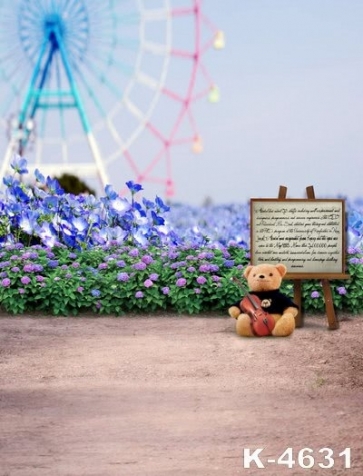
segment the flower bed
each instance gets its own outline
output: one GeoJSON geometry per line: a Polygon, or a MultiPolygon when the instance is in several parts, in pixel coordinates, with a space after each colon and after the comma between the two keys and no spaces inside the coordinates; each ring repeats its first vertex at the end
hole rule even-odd
{"type": "MultiPolygon", "coordinates": [[[[143,187],[132,182],[127,182],[132,199],[121,198],[111,187],[106,187],[105,196],[98,200],[92,196],[76,196],[64,193],[57,182],[35,171],[36,184],[27,187],[20,179],[28,172],[25,159],[18,157],[12,163],[14,175],[4,179],[6,189],[0,204],[0,300],[3,311],[16,314],[35,310],[56,315],[75,315],[82,311],[118,315],[132,311],[152,312],[160,310],[170,310],[195,314],[208,311],[219,311],[225,314],[228,306],[238,300],[245,291],[236,287],[231,278],[240,275],[249,260],[249,222],[247,205],[222,205],[202,209],[175,204],[171,210],[161,199],[136,201],[136,195],[143,187]]],[[[363,310],[363,260],[361,252],[363,219],[358,206],[348,212],[348,236],[351,244],[347,251],[347,271],[351,276],[350,281],[332,281],[335,308],[356,312],[363,310]]],[[[303,299],[305,311],[321,311],[324,306],[320,283],[316,281],[305,281],[303,285],[303,299]]],[[[283,291],[291,295],[293,287],[291,282],[283,282],[283,291]]]]}

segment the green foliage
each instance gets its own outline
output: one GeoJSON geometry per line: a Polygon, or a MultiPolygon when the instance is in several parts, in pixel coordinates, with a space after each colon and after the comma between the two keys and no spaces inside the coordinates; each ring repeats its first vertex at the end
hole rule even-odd
{"type": "MultiPolygon", "coordinates": [[[[94,248],[87,250],[72,252],[64,245],[48,249],[39,245],[28,247],[13,245],[1,250],[0,271],[0,300],[3,311],[13,314],[35,311],[61,316],[76,315],[84,311],[107,315],[120,315],[131,312],[151,312],[166,310],[182,313],[196,314],[216,310],[226,315],[228,307],[239,300],[247,291],[247,284],[242,276],[243,270],[249,261],[248,251],[241,247],[231,246],[225,249],[185,247],[137,247],[130,245],[94,248]],[[240,278],[242,289],[231,279],[235,277],[240,278]]],[[[357,313],[363,311],[363,279],[362,254],[356,251],[347,257],[347,271],[350,275],[350,280],[337,280],[331,282],[334,304],[337,309],[357,313]]],[[[304,310],[308,312],[319,312],[325,309],[321,283],[317,280],[303,281],[302,289],[304,310]]],[[[293,297],[293,281],[284,281],[280,290],[293,297]]]]}
{"type": "Polygon", "coordinates": [[[66,173],[64,173],[59,177],[55,177],[58,181],[60,185],[66,193],[71,193],[75,195],[79,195],[84,193],[94,195],[96,195],[95,191],[91,188],[81,179],[75,175],[66,173]]]}

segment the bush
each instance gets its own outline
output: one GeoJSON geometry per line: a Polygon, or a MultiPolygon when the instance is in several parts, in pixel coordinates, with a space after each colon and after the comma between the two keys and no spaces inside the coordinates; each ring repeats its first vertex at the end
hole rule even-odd
{"type": "MultiPolygon", "coordinates": [[[[133,311],[150,312],[165,310],[194,314],[216,310],[226,315],[227,308],[241,298],[247,290],[245,280],[240,290],[231,279],[241,277],[242,271],[249,262],[248,237],[249,225],[243,208],[236,206],[220,207],[213,212],[209,222],[202,213],[198,219],[195,209],[189,228],[186,221],[188,213],[180,213],[181,205],[170,218],[169,209],[158,196],[153,202],[144,198],[140,204],[135,197],[142,187],[131,181],[127,183],[132,199],[120,198],[111,187],[106,187],[105,196],[98,200],[93,196],[75,196],[64,192],[57,181],[36,172],[37,186],[28,187],[16,178],[16,174],[22,175],[27,172],[25,159],[16,157],[12,164],[15,176],[4,178],[6,189],[0,208],[0,300],[3,311],[14,314],[36,311],[58,315],[75,315],[85,311],[106,314],[118,315],[133,311]],[[218,215],[221,224],[218,230],[218,215]]],[[[363,257],[359,246],[362,242],[360,212],[353,212],[348,230],[356,245],[347,249],[347,270],[351,279],[331,282],[335,307],[355,313],[363,311],[363,257]]],[[[305,311],[315,312],[324,310],[324,301],[320,283],[315,280],[303,281],[303,300],[305,311]]],[[[293,294],[293,283],[284,281],[281,290],[290,296],[293,294]]]]}

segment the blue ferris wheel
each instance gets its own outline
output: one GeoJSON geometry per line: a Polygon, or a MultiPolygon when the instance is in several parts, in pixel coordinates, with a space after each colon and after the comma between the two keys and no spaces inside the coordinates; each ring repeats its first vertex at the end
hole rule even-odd
{"type": "MultiPolygon", "coordinates": [[[[30,171],[39,168],[44,174],[57,175],[63,172],[73,173],[82,177],[96,177],[103,187],[125,168],[124,182],[132,176],[141,182],[148,179],[165,183],[169,190],[172,186],[169,149],[174,141],[181,143],[187,139],[176,135],[184,117],[189,118],[192,130],[189,135],[199,147],[199,137],[189,107],[196,98],[204,94],[197,91],[197,76],[203,52],[215,41],[221,42],[220,34],[202,16],[201,0],[0,0],[0,129],[0,154],[3,158],[0,170],[0,178],[6,174],[14,153],[27,156],[30,171]],[[176,69],[182,79],[187,60],[191,65],[190,72],[184,75],[185,93],[173,89],[167,81],[170,64],[177,63],[176,69]],[[150,155],[143,163],[137,161],[139,137],[146,133],[161,142],[162,148],[148,146],[145,138],[142,143],[150,155]],[[154,120],[154,113],[160,102],[169,103],[163,110],[163,125],[154,120]],[[204,22],[213,33],[212,42],[203,43],[202,26],[204,22]],[[180,109],[172,119],[170,110],[177,105],[180,109]],[[162,171],[162,156],[167,160],[162,171]],[[170,130],[163,130],[165,124],[170,126],[170,130]]],[[[215,100],[217,90],[209,78],[205,77],[208,83],[206,87],[215,100]]],[[[206,68],[201,69],[206,77],[206,68]]]]}

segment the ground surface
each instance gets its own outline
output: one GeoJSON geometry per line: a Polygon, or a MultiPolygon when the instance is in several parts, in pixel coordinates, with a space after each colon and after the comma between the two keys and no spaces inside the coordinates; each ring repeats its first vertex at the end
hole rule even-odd
{"type": "Polygon", "coordinates": [[[15,318],[1,316],[0,324],[0,476],[150,476],[327,475],[363,475],[363,317],[346,317],[340,321],[340,330],[328,331],[324,317],[307,317],[305,326],[288,338],[243,339],[235,335],[231,318],[174,316],[107,318],[47,318],[35,317],[15,318]],[[266,469],[259,469],[253,461],[250,469],[244,468],[243,451],[265,448],[258,456],[266,469]],[[292,447],[296,461],[291,469],[266,460],[277,459],[287,447],[292,447]],[[312,449],[315,462],[312,468],[303,470],[298,460],[298,452],[307,447],[312,449]],[[320,468],[318,463],[328,465],[327,451],[319,452],[325,446],[333,451],[334,465],[329,469],[320,468]],[[338,456],[346,448],[351,448],[351,458],[338,456]],[[350,458],[352,469],[344,468],[350,458]]]}

